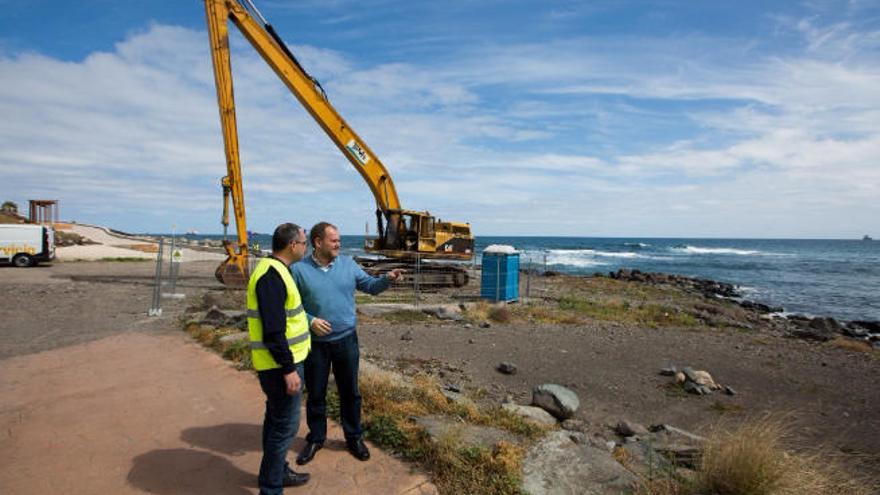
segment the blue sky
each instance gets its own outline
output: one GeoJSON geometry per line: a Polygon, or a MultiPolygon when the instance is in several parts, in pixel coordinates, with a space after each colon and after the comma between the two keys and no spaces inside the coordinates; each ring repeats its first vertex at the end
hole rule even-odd
{"type": "MultiPolygon", "coordinates": [[[[654,236],[663,237],[880,237],[880,6],[877,2],[553,1],[256,1],[257,5],[309,71],[321,81],[332,103],[380,157],[391,173],[405,208],[429,210],[445,220],[471,221],[476,235],[654,236]]],[[[0,1],[0,175],[0,200],[59,198],[64,219],[104,224],[126,231],[220,230],[221,196],[219,181],[225,168],[202,1],[0,1]]],[[[252,231],[269,232],[280,221],[333,221],[345,233],[360,234],[373,219],[374,201],[361,178],[240,35],[233,33],[233,61],[248,223],[252,231]]]]}

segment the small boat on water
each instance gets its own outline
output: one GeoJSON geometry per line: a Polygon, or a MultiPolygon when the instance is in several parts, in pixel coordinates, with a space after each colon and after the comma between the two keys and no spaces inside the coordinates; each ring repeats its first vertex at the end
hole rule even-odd
{"type": "Polygon", "coordinates": [[[193,229],[186,231],[186,235],[198,235],[199,233],[197,230],[193,229]]]}
{"type": "Polygon", "coordinates": [[[866,241],[872,241],[873,239],[868,235],[864,235],[863,239],[861,240],[866,241]]]}

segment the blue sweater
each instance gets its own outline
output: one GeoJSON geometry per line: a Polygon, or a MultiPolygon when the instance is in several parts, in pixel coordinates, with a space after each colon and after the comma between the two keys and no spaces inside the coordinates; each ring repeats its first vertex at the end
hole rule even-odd
{"type": "Polygon", "coordinates": [[[328,321],[331,326],[331,333],[325,336],[318,336],[312,333],[312,339],[317,342],[325,342],[337,340],[352,334],[356,329],[355,289],[374,295],[378,294],[390,287],[390,282],[385,276],[373,277],[369,275],[349,256],[338,256],[326,272],[316,263],[311,255],[291,266],[291,271],[301,296],[310,325],[313,318],[317,317],[328,321]]]}

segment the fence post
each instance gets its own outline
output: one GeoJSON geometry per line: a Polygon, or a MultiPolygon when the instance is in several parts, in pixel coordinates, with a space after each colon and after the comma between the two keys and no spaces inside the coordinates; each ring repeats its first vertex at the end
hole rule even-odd
{"type": "Polygon", "coordinates": [[[420,253],[416,253],[416,275],[414,279],[415,305],[418,306],[420,301],[420,294],[421,274],[420,253]]]}
{"type": "Polygon", "coordinates": [[[532,268],[532,260],[530,256],[528,260],[527,270],[527,274],[526,281],[527,279],[526,290],[526,299],[530,298],[530,280],[532,268]]]}
{"type": "Polygon", "coordinates": [[[163,255],[164,239],[160,238],[159,243],[156,265],[154,289],[153,296],[152,305],[148,312],[148,316],[161,316],[162,310],[160,306],[161,280],[163,255]]]}

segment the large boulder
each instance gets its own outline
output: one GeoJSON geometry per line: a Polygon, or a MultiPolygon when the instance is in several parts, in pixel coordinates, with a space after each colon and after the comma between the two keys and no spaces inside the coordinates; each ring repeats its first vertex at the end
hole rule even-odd
{"type": "Polygon", "coordinates": [[[506,410],[533,422],[545,425],[556,425],[557,422],[554,416],[553,416],[545,410],[539,407],[528,406],[511,403],[506,403],[502,405],[502,409],[506,410]]]}
{"type": "Polygon", "coordinates": [[[448,417],[437,415],[428,416],[415,418],[415,423],[422,427],[434,442],[440,442],[444,439],[452,437],[458,439],[467,447],[474,447],[491,448],[501,441],[515,443],[517,439],[513,434],[501,429],[485,426],[478,426],[460,422],[448,417]]]}
{"type": "Polygon", "coordinates": [[[560,385],[552,384],[544,384],[536,387],[533,390],[532,404],[544,409],[557,418],[561,420],[567,419],[572,417],[578,409],[580,404],[578,396],[574,392],[567,388],[560,385]]]}
{"type": "Polygon", "coordinates": [[[220,309],[216,306],[212,306],[205,314],[202,320],[203,324],[213,325],[216,327],[237,327],[243,329],[247,327],[247,323],[246,312],[242,310],[220,309]]]}
{"type": "Polygon", "coordinates": [[[791,335],[795,337],[823,342],[833,339],[841,331],[842,327],[837,321],[832,318],[826,318],[819,317],[811,319],[808,324],[791,330],[791,335]]]}
{"type": "Polygon", "coordinates": [[[638,478],[618,463],[608,450],[592,445],[585,439],[585,435],[566,431],[556,431],[549,434],[527,452],[523,462],[523,490],[532,495],[617,495],[621,493],[631,493],[639,482],[638,478]]]}

